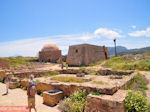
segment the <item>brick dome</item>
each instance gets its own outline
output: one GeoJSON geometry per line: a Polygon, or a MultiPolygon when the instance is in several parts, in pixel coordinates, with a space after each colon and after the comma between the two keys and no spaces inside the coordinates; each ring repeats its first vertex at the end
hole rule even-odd
{"type": "Polygon", "coordinates": [[[42,51],[46,51],[59,50],[58,46],[56,44],[52,43],[48,43],[44,45],[42,49],[42,51]]]}

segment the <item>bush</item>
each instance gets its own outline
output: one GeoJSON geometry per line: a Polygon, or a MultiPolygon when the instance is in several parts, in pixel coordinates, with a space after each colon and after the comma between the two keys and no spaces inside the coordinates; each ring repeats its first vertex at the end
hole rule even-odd
{"type": "Polygon", "coordinates": [[[145,76],[139,73],[135,76],[134,77],[132,83],[130,84],[126,87],[124,88],[128,90],[143,91],[141,92],[145,93],[145,90],[149,89],[147,87],[148,81],[145,76]]]}
{"type": "Polygon", "coordinates": [[[149,107],[148,106],[147,100],[146,99],[143,95],[142,92],[138,91],[139,92],[135,91],[137,92],[133,91],[129,91],[127,95],[125,100],[125,104],[127,112],[148,112],[149,107]]]}
{"type": "Polygon", "coordinates": [[[0,82],[4,83],[5,82],[5,78],[1,78],[0,81],[0,82]]]}
{"type": "Polygon", "coordinates": [[[61,101],[59,105],[60,105],[59,108],[60,108],[62,112],[84,112],[85,106],[86,106],[87,96],[86,92],[84,91],[78,90],[80,91],[77,91],[69,97],[62,101],[61,101]]]}

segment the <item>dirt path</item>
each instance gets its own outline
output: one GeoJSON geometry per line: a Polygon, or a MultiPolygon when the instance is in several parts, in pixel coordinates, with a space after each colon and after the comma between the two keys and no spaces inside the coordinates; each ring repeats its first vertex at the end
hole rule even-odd
{"type": "MultiPolygon", "coordinates": [[[[18,88],[16,89],[11,89],[9,90],[9,94],[4,96],[2,94],[6,93],[5,92],[5,84],[0,83],[0,106],[27,106],[27,98],[26,91],[23,90],[18,88]]],[[[37,111],[40,112],[61,112],[59,111],[57,106],[53,107],[50,107],[43,104],[43,98],[41,96],[37,95],[36,96],[36,103],[37,111]]],[[[31,111],[34,112],[34,110],[31,111]]]]}
{"type": "Polygon", "coordinates": [[[139,72],[147,77],[146,78],[149,80],[149,84],[147,85],[148,89],[146,92],[147,98],[150,104],[150,72],[144,71],[139,72]]]}

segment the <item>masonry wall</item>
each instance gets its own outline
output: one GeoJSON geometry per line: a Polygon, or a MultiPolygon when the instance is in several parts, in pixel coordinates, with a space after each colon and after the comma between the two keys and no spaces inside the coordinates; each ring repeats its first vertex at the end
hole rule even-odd
{"type": "Polygon", "coordinates": [[[5,69],[9,69],[10,68],[10,64],[9,60],[5,59],[0,59],[0,68],[5,69]]]}
{"type": "Polygon", "coordinates": [[[57,62],[57,61],[61,56],[61,50],[55,50],[53,51],[43,51],[39,52],[39,61],[50,62],[57,62]]]}
{"type": "Polygon", "coordinates": [[[80,44],[82,45],[78,45],[70,46],[69,48],[68,57],[67,55],[67,60],[66,60],[69,66],[70,65],[75,65],[79,66],[84,65],[89,65],[89,64],[100,60],[107,59],[108,55],[107,50],[108,49],[102,46],[98,46],[86,44],[80,44]]]}

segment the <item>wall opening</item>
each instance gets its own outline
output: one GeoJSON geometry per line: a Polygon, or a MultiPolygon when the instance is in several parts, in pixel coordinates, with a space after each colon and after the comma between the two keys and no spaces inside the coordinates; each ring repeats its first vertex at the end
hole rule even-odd
{"type": "Polygon", "coordinates": [[[76,49],[75,52],[78,53],[78,49],[76,49]]]}

